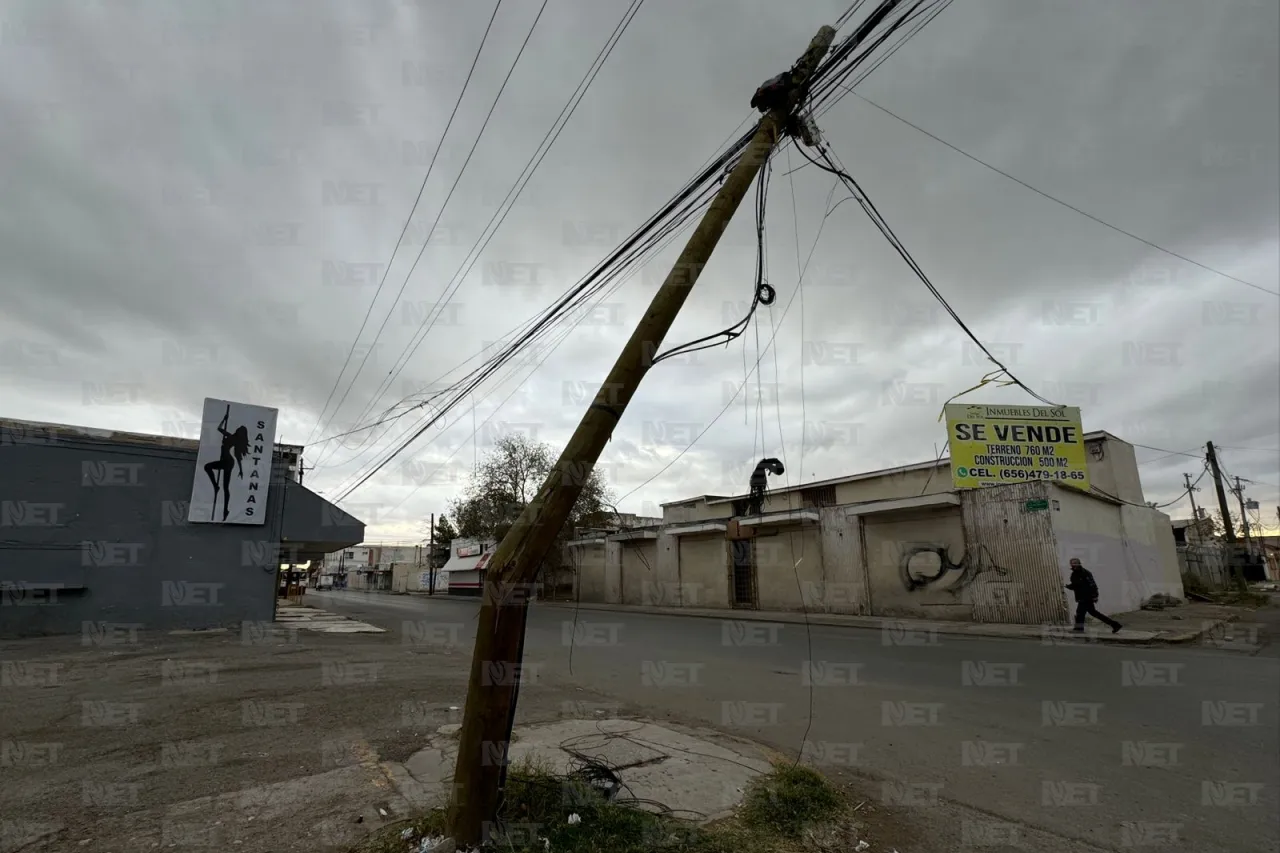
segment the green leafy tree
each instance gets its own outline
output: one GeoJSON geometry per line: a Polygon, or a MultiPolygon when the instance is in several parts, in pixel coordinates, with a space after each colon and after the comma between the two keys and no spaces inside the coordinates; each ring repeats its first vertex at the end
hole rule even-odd
{"type": "Polygon", "coordinates": [[[451,543],[458,535],[453,526],[446,516],[442,514],[436,520],[433,535],[429,535],[430,540],[433,544],[434,551],[432,555],[432,561],[437,567],[441,567],[448,561],[451,543]]]}

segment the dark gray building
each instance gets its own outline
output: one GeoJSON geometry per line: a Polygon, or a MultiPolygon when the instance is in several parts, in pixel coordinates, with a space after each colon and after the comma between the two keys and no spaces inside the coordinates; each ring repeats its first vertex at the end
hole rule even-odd
{"type": "Polygon", "coordinates": [[[276,444],[273,454],[272,486],[266,499],[266,523],[256,526],[189,523],[187,519],[198,448],[198,441],[77,427],[0,419],[0,637],[115,630],[124,625],[147,631],[223,627],[274,618],[280,564],[305,562],[363,541],[364,524],[298,483],[300,447],[276,444]]]}

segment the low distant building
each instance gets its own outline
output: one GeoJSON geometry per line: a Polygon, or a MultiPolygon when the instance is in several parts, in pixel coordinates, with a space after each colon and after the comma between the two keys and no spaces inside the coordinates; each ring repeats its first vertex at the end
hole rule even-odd
{"type": "Polygon", "coordinates": [[[1071,610],[1065,589],[1070,557],[1080,557],[1099,583],[1102,610],[1129,612],[1156,593],[1183,596],[1170,518],[1145,504],[1133,446],[1104,431],[1085,435],[1090,493],[1045,481],[958,490],[953,485],[948,458],[770,490],[756,512],[748,495],[705,495],[664,504],[662,522],[632,529],[587,533],[570,543],[581,601],[657,606],[824,612],[1028,624],[1063,624],[1071,610]]]}
{"type": "Polygon", "coordinates": [[[456,538],[450,544],[450,558],[438,575],[436,583],[436,592],[445,591],[452,595],[481,595],[483,588],[484,569],[498,543],[494,539],[472,538],[456,538]]]}

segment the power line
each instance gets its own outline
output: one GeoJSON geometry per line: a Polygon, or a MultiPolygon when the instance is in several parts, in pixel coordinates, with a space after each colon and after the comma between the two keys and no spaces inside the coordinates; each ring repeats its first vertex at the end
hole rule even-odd
{"type": "MultiPolygon", "coordinates": [[[[430,404],[430,399],[409,408],[405,411],[393,416],[386,415],[398,406],[405,404],[411,397],[406,397],[405,399],[387,409],[381,419],[371,424],[353,429],[321,440],[321,443],[374,428],[384,423],[396,420],[416,409],[430,404]]],[[[665,249],[679,233],[686,230],[691,221],[691,214],[695,211],[690,211],[690,214],[666,229],[666,233],[672,235],[668,238],[663,234],[658,235],[658,239],[666,241],[650,253],[651,257],[665,249]]],[[[471,356],[429,384],[429,388],[435,386],[446,377],[455,372],[485,353],[482,351],[471,356]]],[[[510,330],[502,335],[498,340],[505,340],[519,333],[523,330],[537,323],[537,318],[535,317],[510,330]]],[[[630,279],[634,274],[634,270],[617,284],[613,285],[609,291],[602,299],[612,295],[622,283],[630,279]]],[[[721,145],[721,147],[732,138],[750,118],[749,115],[721,145]]],[[[717,155],[713,154],[711,158],[704,162],[704,169],[717,155]]],[[[447,389],[430,398],[435,399],[450,390],[447,389]]],[[[450,388],[456,388],[462,380],[454,383],[450,388]]],[[[701,210],[705,205],[700,203],[696,209],[701,210]]],[[[560,344],[556,344],[550,351],[554,351],[560,344]]],[[[473,370],[468,376],[473,376],[477,372],[473,370]]],[[[649,260],[645,260],[641,265],[647,264],[649,260]]]]}
{"type": "MultiPolygon", "coordinates": [[[[453,392],[464,383],[469,383],[462,392],[443,408],[442,413],[447,412],[461,397],[475,388],[504,363],[546,331],[566,310],[582,304],[643,255],[668,233],[707,205],[716,190],[716,184],[736,154],[744,148],[754,133],[754,129],[739,139],[711,163],[659,212],[653,216],[617,249],[540,316],[527,324],[528,330],[499,354],[490,358],[481,366],[432,399],[453,392]]],[[[409,438],[410,442],[424,431],[425,427],[409,438]]],[[[403,450],[403,446],[393,454],[403,450]]]]}
{"type": "MultiPolygon", "coordinates": [[[[692,441],[664,466],[649,478],[618,499],[618,504],[661,476],[686,454],[728,411],[749,382],[749,374],[732,396],[706,427],[694,437],[692,441]]],[[[784,309],[772,336],[765,346],[766,351],[772,347],[789,311],[797,296],[802,292],[799,283],[803,281],[804,275],[810,263],[828,219],[842,203],[849,199],[845,198],[827,209],[821,222],[819,228],[800,274],[797,285],[784,309]]],[[[759,365],[759,358],[756,363],[756,370],[759,365]]]]}
{"type": "MultiPolygon", "coordinates": [[[[570,326],[566,326],[560,334],[560,339],[542,358],[524,378],[522,385],[530,380],[563,342],[586,318],[585,313],[577,322],[570,326]]],[[[473,443],[479,432],[479,428],[487,425],[510,400],[521,387],[518,385],[501,401],[492,413],[473,430],[470,439],[473,443]]],[[[636,274],[646,264],[640,264],[630,271],[626,276],[619,279],[601,299],[606,299],[636,274]]],[[[655,254],[657,254],[676,239],[691,223],[686,223],[682,228],[671,234],[655,254]]],[[[433,474],[442,469],[461,449],[467,442],[463,442],[442,462],[436,468],[433,474]]],[[[414,488],[401,502],[391,509],[393,513],[424,486],[420,486],[414,488]]],[[[482,401],[487,400],[492,393],[483,396],[482,401]]],[[[456,425],[462,418],[457,418],[451,426],[456,425]]]]}
{"type": "Polygon", "coordinates": [[[543,0],[538,12],[489,109],[465,160],[449,191],[439,209],[435,219],[380,327],[335,409],[331,419],[336,417],[373,351],[375,346],[391,317],[412,275],[425,252],[434,231],[465,173],[489,123],[500,99],[524,53],[549,0],[543,0]]]}
{"type": "MultiPolygon", "coordinates": [[[[725,156],[730,156],[738,151],[740,151],[745,144],[745,141],[747,137],[744,137],[738,140],[738,141],[728,153],[729,154],[725,156]]],[[[864,27],[858,32],[860,33],[856,33],[848,39],[846,39],[846,44],[850,43],[851,42],[855,42],[860,38],[864,36],[866,31],[867,31],[865,27],[864,27]]],[[[402,365],[396,369],[390,378],[394,379],[394,376],[399,374],[399,373],[403,368],[404,365],[402,365]]],[[[891,7],[891,6],[896,5],[897,0],[893,0],[893,2],[887,2],[881,5],[883,5],[891,7]]],[[[419,339],[418,343],[414,344],[414,351],[416,351],[417,345],[421,343],[421,339],[419,339]]],[[[864,57],[860,57],[857,61],[856,59],[854,65],[858,62],[860,62],[862,58],[865,58],[865,54],[864,57]]],[[[722,157],[721,160],[723,162],[725,161],[725,157],[722,157]]],[[[378,395],[378,394],[375,394],[374,399],[375,401],[378,395]]],[[[611,51],[613,47],[608,47],[609,51],[611,51]]],[[[745,121],[739,125],[739,127],[746,122],[745,121]]],[[[513,192],[517,189],[513,187],[513,192]]],[[[625,23],[622,28],[625,29],[625,23]]],[[[411,356],[412,355],[412,351],[411,350],[410,355],[411,356]]],[[[732,134],[731,133],[730,138],[732,138],[732,134]]],[[[475,249],[473,246],[473,253],[475,249]]],[[[545,155],[545,151],[543,155],[544,157],[545,155]]],[[[539,163],[540,161],[540,157],[538,161],[539,163]]],[[[505,219],[505,212],[504,214],[503,213],[505,219]]],[[[554,123],[553,125],[553,130],[554,128],[554,123]]],[[[486,246],[487,244],[487,239],[486,241],[486,246]]],[[[406,365],[407,363],[407,358],[406,360],[406,365]]],[[[518,191],[517,190],[517,195],[518,195],[518,191]]],[[[607,59],[607,55],[606,53],[606,57],[607,59]]],[[[536,165],[535,163],[535,167],[536,169],[536,165]]],[[[510,196],[510,192],[508,195],[510,196]]],[[[492,235],[490,235],[491,239],[492,235]]],[[[481,247],[482,251],[483,247],[481,247]]],[[[949,0],[946,1],[949,2],[949,0]]],[[[589,81],[588,84],[589,86],[589,81]]],[[[563,110],[562,113],[563,115],[563,110]]],[[[550,135],[550,130],[549,133],[550,135]]],[[[558,136],[558,131],[557,134],[558,136]]],[[[478,259],[478,254],[477,257],[478,259]]],[[[378,393],[380,394],[381,392],[378,393]]],[[[372,400],[371,403],[373,402],[372,400]]]]}
{"type": "Polygon", "coordinates": [[[1054,202],[1105,227],[1163,253],[1226,279],[1242,284],[1273,296],[1280,296],[1280,292],[1272,291],[1214,268],[1166,248],[1106,221],[1077,207],[1059,199],[1000,169],[986,162],[928,131],[858,93],[850,91],[853,95],[866,103],[984,167],[1003,176],[1049,200],[1054,202]]]}
{"type": "Polygon", "coordinates": [[[798,151],[821,168],[838,176],[872,221],[916,275],[962,330],[983,352],[991,362],[997,366],[1000,372],[1032,397],[1052,407],[1056,404],[1037,393],[1016,377],[1000,360],[996,358],[979,338],[974,334],[933,284],[885,220],[869,197],[857,182],[833,158],[826,146],[818,146],[826,165],[813,159],[801,146],[797,146],[798,151]]]}
{"type": "Polygon", "coordinates": [[[1165,503],[1137,503],[1125,500],[1096,486],[1091,486],[1090,490],[1120,503],[1133,506],[1160,509],[1179,503],[1183,498],[1191,494],[1209,471],[1209,463],[1205,458],[1203,469],[1199,477],[1174,499],[1165,503]]]}
{"type": "Polygon", "coordinates": [[[518,352],[542,335],[578,300],[582,304],[637,261],[671,230],[678,227],[710,202],[707,194],[716,192],[715,183],[700,190],[699,186],[714,178],[739,145],[745,145],[748,135],[709,167],[661,211],[655,215],[606,260],[602,262],[554,305],[545,311],[521,337],[443,394],[466,382],[466,387],[455,393],[453,400],[442,407],[441,413],[416,432],[354,485],[348,488],[339,499],[343,499],[375,474],[463,398],[518,352]],[[686,197],[698,192],[691,200],[686,197]],[[647,241],[637,248],[641,240],[647,241]]]}
{"type": "MultiPolygon", "coordinates": [[[[457,394],[427,426],[436,422],[465,396],[470,393],[518,352],[529,346],[557,324],[574,306],[574,301],[581,305],[632,266],[647,254],[651,255],[655,246],[673,231],[682,227],[709,202],[707,195],[715,190],[714,184],[663,225],[637,249],[631,245],[653,227],[652,223],[641,229],[633,239],[565,295],[541,316],[525,324],[527,330],[512,344],[432,399],[451,393],[457,394]],[[629,252],[624,257],[622,251],[629,252]]],[[[426,430],[423,426],[409,441],[426,430]]],[[[655,217],[653,222],[660,222],[660,217],[655,217]]],[[[404,450],[403,446],[391,456],[404,450]]]]}
{"type": "Polygon", "coordinates": [[[387,278],[414,214],[417,209],[437,158],[468,88],[484,46],[502,2],[498,0],[478,47],[463,85],[428,167],[419,190],[389,259],[380,281],[344,362],[306,443],[310,443],[321,423],[345,372],[387,278]]]}
{"type": "MultiPolygon", "coordinates": [[[[682,192],[576,286],[570,293],[554,306],[515,342],[507,347],[498,357],[490,359],[477,371],[480,375],[462,393],[468,393],[513,355],[546,330],[559,314],[585,293],[588,297],[619,272],[614,268],[620,257],[671,215],[672,211],[711,180],[722,180],[727,170],[733,167],[755,129],[737,140],[716,162],[693,181],[682,192]]],[[[869,35],[898,4],[899,0],[884,0],[876,12],[843,43],[841,61],[869,35]]],[[[440,414],[416,432],[346,491],[339,500],[361,485],[402,452],[427,428],[458,403],[456,398],[445,405],[440,414]]],[[[855,67],[871,54],[869,50],[848,64],[855,67]]],[[[891,25],[889,34],[896,30],[909,16],[891,25]]],[[[823,73],[830,72],[836,65],[828,62],[823,73]]],[[[872,49],[884,41],[885,35],[872,49]]],[[[924,5],[922,0],[915,9],[924,5]]]]}
{"type": "Polygon", "coordinates": [[[496,210],[445,289],[397,359],[393,369],[382,382],[357,420],[362,420],[405,368],[440,315],[436,309],[440,308],[442,301],[446,304],[498,231],[526,186],[559,137],[612,52],[645,0],[633,0],[610,36],[526,164],[520,175],[496,210]]]}
{"type": "MultiPolygon", "coordinates": [[[[1195,448],[1184,451],[1174,451],[1166,449],[1133,442],[1129,442],[1133,446],[1156,451],[1167,454],[1168,456],[1179,455],[1200,459],[1204,458],[1203,452],[1199,454],[1192,452],[1195,448]]],[[[1147,461],[1157,461],[1153,459],[1147,461]]]]}

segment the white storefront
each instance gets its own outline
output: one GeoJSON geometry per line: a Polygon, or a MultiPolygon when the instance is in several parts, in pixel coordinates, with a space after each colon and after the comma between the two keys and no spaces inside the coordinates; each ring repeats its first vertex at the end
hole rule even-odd
{"type": "Polygon", "coordinates": [[[470,594],[479,595],[482,589],[484,568],[497,544],[492,540],[470,539],[455,539],[451,544],[450,558],[440,573],[436,585],[437,592],[446,590],[452,594],[470,594]]]}

